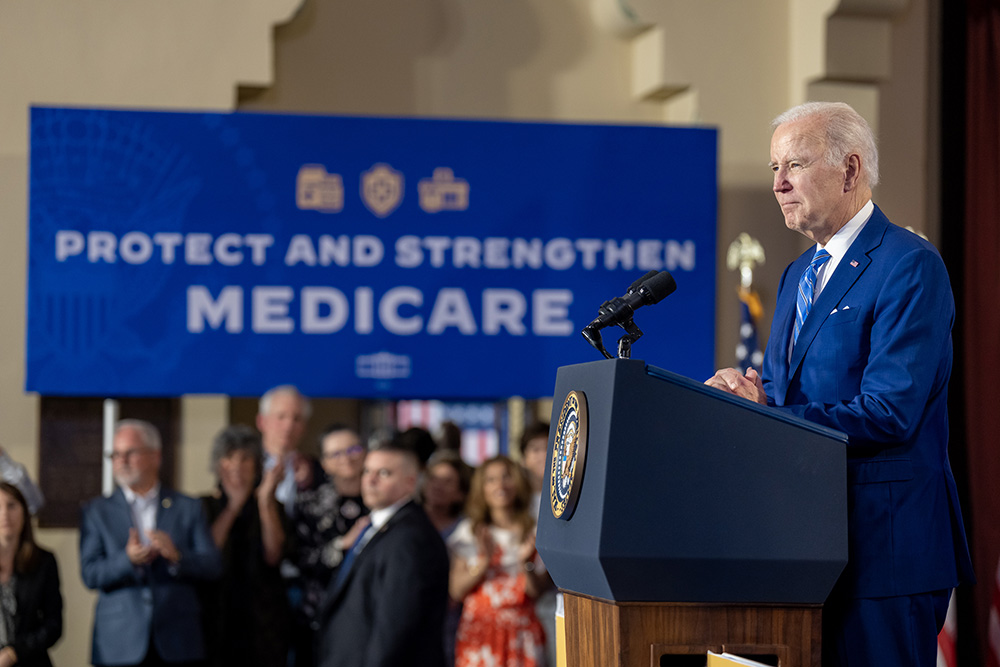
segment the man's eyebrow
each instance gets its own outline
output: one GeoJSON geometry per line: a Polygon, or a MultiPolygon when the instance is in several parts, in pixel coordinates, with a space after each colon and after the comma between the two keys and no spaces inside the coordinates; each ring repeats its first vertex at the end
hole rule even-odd
{"type": "Polygon", "coordinates": [[[768,166],[772,168],[778,166],[782,164],[789,164],[795,162],[803,163],[806,161],[804,159],[798,156],[792,156],[781,162],[778,162],[773,160],[769,161],[768,166]]]}

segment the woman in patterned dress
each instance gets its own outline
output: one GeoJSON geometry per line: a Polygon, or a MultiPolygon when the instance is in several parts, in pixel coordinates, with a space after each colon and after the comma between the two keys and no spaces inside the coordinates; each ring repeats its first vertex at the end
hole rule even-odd
{"type": "Polygon", "coordinates": [[[545,664],[545,634],[534,610],[534,601],[551,583],[538,562],[535,546],[534,520],[529,511],[530,489],[521,468],[507,457],[501,455],[485,461],[473,476],[466,517],[447,541],[452,553],[450,592],[453,599],[464,602],[456,643],[456,667],[539,667],[545,664]]]}
{"type": "Polygon", "coordinates": [[[364,506],[361,496],[361,477],[367,450],[356,430],[346,424],[330,424],[320,434],[321,464],[329,479],[312,489],[300,492],[296,499],[297,518],[297,565],[303,580],[303,610],[308,624],[314,620],[328,584],[345,553],[368,524],[369,509],[364,506]]]}

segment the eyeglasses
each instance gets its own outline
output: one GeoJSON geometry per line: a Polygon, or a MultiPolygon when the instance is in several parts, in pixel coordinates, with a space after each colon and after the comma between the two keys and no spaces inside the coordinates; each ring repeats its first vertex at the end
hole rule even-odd
{"type": "Polygon", "coordinates": [[[323,453],[323,458],[328,460],[335,459],[345,456],[353,456],[364,452],[365,450],[364,446],[360,445],[354,445],[343,450],[323,453]]]}
{"type": "Polygon", "coordinates": [[[136,448],[137,449],[132,449],[121,452],[113,452],[106,455],[106,458],[112,461],[121,460],[130,460],[135,457],[148,451],[148,449],[136,448]]]}

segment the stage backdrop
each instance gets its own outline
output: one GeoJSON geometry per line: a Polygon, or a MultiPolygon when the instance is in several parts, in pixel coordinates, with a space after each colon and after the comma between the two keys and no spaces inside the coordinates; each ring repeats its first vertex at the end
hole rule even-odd
{"type": "MultiPolygon", "coordinates": [[[[603,301],[622,294],[633,280],[650,270],[670,270],[679,284],[674,296],[637,312],[635,321],[646,333],[632,355],[684,375],[706,378],[714,369],[716,130],[498,122],[33,108],[31,114],[30,213],[26,390],[58,395],[165,396],[189,393],[256,395],[278,383],[295,383],[306,395],[334,397],[533,397],[550,395],[558,366],[600,358],[579,334],[603,301]]],[[[614,327],[603,334],[610,350],[623,330],[614,327]]]]}

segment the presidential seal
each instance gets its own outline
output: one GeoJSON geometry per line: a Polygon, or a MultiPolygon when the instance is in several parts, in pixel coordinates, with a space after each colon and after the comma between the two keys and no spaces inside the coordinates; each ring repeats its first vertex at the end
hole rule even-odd
{"type": "Polygon", "coordinates": [[[570,519],[575,508],[581,486],[586,456],[586,449],[588,434],[588,413],[586,397],[582,391],[570,391],[564,401],[554,439],[550,473],[550,502],[552,513],[556,518],[566,520],[570,519]]]}

